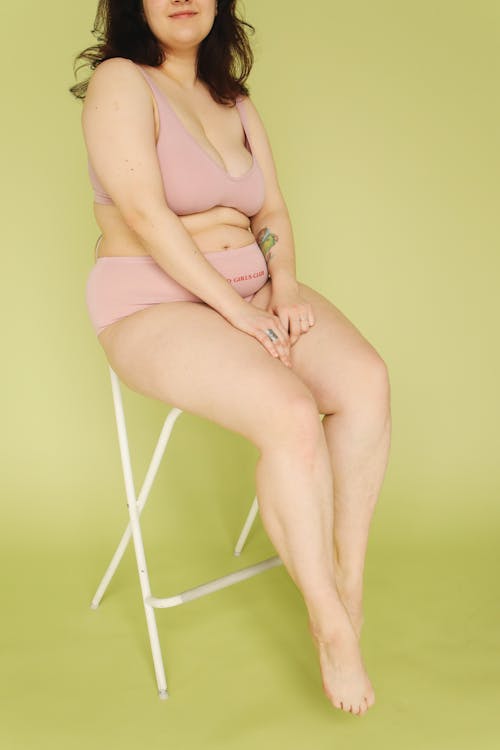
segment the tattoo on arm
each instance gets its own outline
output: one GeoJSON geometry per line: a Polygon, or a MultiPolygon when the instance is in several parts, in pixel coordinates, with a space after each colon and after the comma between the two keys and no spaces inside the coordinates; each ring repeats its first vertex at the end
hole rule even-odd
{"type": "Polygon", "coordinates": [[[266,262],[268,265],[270,260],[273,255],[270,251],[279,238],[276,234],[270,232],[270,231],[267,227],[263,227],[259,232],[256,237],[256,241],[258,244],[266,259],[266,262]]]}

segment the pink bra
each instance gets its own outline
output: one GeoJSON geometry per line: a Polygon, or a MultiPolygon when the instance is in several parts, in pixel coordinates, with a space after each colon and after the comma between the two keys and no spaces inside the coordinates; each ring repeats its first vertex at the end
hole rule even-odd
{"type": "MultiPolygon", "coordinates": [[[[159,118],[159,134],[156,146],[163,182],[166,201],[171,210],[178,215],[201,212],[218,205],[233,207],[250,217],[256,214],[262,207],[264,200],[264,180],[262,171],[252,151],[247,133],[245,111],[240,97],[236,102],[245,135],[245,146],[252,155],[252,166],[242,176],[236,177],[231,175],[203,148],[186,128],[164,94],[138,63],[137,65],[150,85],[157,103],[159,118]]],[[[94,190],[94,201],[100,204],[112,204],[112,200],[102,187],[92,166],[89,157],[88,166],[90,180],[94,190]]]]}

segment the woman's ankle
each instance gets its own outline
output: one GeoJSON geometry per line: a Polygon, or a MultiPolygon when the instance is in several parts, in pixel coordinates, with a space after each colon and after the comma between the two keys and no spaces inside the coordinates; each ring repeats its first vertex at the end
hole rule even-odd
{"type": "Polygon", "coordinates": [[[328,641],[333,640],[346,633],[346,630],[352,629],[352,625],[350,621],[349,616],[336,588],[330,594],[328,598],[322,598],[320,601],[308,602],[307,606],[309,617],[309,628],[312,634],[320,641],[328,641]]]}

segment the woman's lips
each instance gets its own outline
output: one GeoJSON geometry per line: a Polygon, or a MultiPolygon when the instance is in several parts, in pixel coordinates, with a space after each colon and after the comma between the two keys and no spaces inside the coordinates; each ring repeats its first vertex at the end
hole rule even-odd
{"type": "Polygon", "coordinates": [[[193,16],[197,14],[195,13],[189,12],[191,13],[183,13],[172,15],[171,18],[188,18],[193,16]]]}

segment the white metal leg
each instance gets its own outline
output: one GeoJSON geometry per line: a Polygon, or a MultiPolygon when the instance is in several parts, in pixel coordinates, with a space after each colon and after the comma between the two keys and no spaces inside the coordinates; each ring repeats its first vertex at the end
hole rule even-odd
{"type": "Polygon", "coordinates": [[[255,496],[251,506],[250,510],[239,537],[233,554],[236,556],[239,556],[247,538],[256,516],[258,511],[258,501],[257,496],[255,496]]]}
{"type": "Polygon", "coordinates": [[[139,517],[131,465],[126,426],[119,380],[115,373],[111,371],[112,388],[121,458],[123,472],[134,546],[135,550],[148,630],[150,639],[155,671],[159,694],[161,698],[168,698],[168,693],[165,672],[162,658],[157,626],[153,606],[146,601],[151,595],[150,584],[141,532],[139,524],[139,517]]]}
{"type": "MultiPolygon", "coordinates": [[[[158,598],[153,596],[151,592],[144,547],[139,520],[140,515],[145,505],[176,421],[182,410],[174,407],[169,413],[163,426],[149,466],[138,498],[136,498],[120,384],[119,378],[109,365],[122,468],[124,478],[130,521],[92,600],[91,607],[97,609],[104,593],[122,558],[131,536],[133,540],[154,664],[159,696],[163,699],[169,698],[154,608],[169,608],[186,602],[241,581],[283,563],[277,555],[254,565],[215,579],[169,597],[158,598]]],[[[254,497],[250,510],[239,537],[234,552],[234,556],[239,556],[247,538],[258,511],[258,497],[254,497]]]]}
{"type": "MultiPolygon", "coordinates": [[[[149,496],[150,491],[172,432],[173,427],[182,410],[176,408],[172,408],[167,417],[164,423],[140,492],[137,502],[137,509],[140,516],[149,496]]],[[[96,610],[121,560],[131,538],[131,523],[129,522],[109,565],[97,590],[92,600],[91,607],[96,610]]]]}

